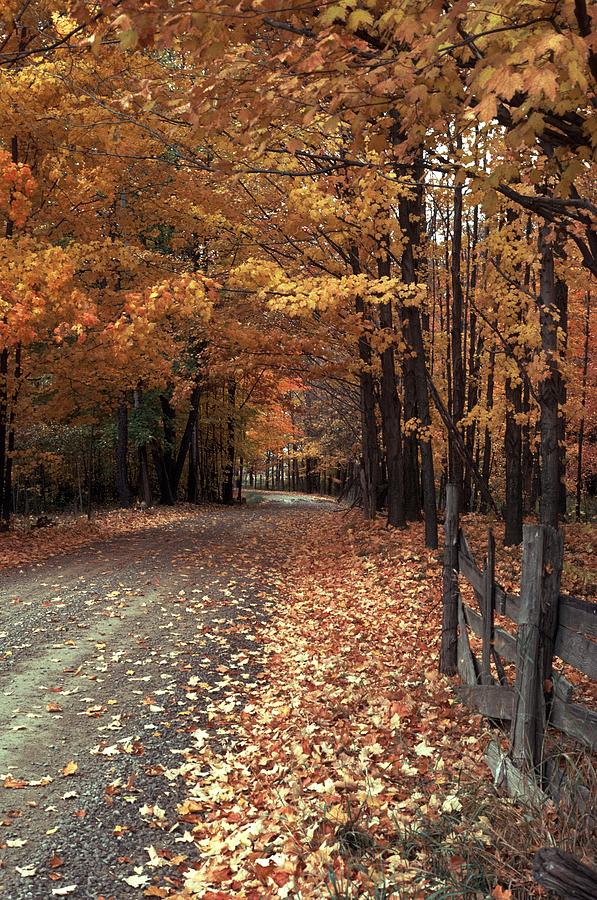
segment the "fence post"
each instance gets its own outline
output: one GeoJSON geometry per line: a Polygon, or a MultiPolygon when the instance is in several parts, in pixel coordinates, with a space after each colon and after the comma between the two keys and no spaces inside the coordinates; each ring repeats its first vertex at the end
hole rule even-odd
{"type": "Polygon", "coordinates": [[[458,499],[457,486],[449,483],[446,487],[446,500],[444,529],[445,533],[443,572],[443,597],[442,634],[440,658],[440,673],[453,676],[457,671],[458,611],[458,583],[457,579],[458,565],[458,499]]]}
{"type": "Polygon", "coordinates": [[[543,525],[523,525],[523,549],[521,583],[521,601],[518,625],[515,686],[513,716],[511,730],[511,756],[518,768],[528,771],[536,768],[540,762],[539,755],[542,737],[542,715],[539,709],[539,702],[542,697],[539,681],[539,632],[543,567],[543,525]]]}
{"type": "Polygon", "coordinates": [[[524,770],[534,770],[541,775],[542,753],[547,712],[546,695],[550,695],[554,642],[557,623],[563,548],[562,532],[543,525],[523,525],[523,552],[521,586],[521,602],[518,626],[515,693],[511,735],[511,753],[514,763],[524,770]]]}
{"type": "Polygon", "coordinates": [[[488,529],[487,555],[484,573],[483,635],[482,654],[481,685],[491,685],[493,681],[491,673],[491,659],[494,640],[495,577],[495,540],[492,530],[488,529]]]}
{"type": "Polygon", "coordinates": [[[544,636],[544,650],[542,662],[544,680],[552,680],[552,671],[553,653],[558,622],[558,616],[561,576],[563,565],[563,531],[545,525],[544,530],[545,547],[544,552],[545,563],[544,570],[544,586],[542,602],[542,632],[544,636]]]}

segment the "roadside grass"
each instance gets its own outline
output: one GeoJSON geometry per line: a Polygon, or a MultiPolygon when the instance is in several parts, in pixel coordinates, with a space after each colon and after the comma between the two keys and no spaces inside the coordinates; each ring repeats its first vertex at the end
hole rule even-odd
{"type": "Polygon", "coordinates": [[[597,772],[594,759],[588,751],[560,747],[553,750],[551,762],[566,776],[566,788],[556,805],[549,800],[542,808],[532,808],[499,793],[492,785],[473,780],[456,785],[453,795],[461,809],[434,817],[419,811],[410,821],[394,816],[395,834],[384,846],[377,843],[357,815],[336,830],[336,837],[344,863],[343,871],[329,870],[326,887],[329,900],[452,900],[456,898],[514,900],[547,894],[532,878],[533,858],[538,849],[557,846],[590,865],[594,864],[597,841],[597,772]]]}

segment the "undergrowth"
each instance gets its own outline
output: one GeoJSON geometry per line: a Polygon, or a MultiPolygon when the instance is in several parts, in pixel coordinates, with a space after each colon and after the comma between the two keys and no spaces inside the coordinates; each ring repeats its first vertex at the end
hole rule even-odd
{"type": "Polygon", "coordinates": [[[582,861],[593,864],[597,837],[595,810],[597,806],[597,772],[591,756],[583,750],[571,751],[552,751],[552,761],[566,776],[566,784],[557,806],[549,800],[538,810],[501,794],[493,786],[476,781],[462,782],[453,789],[460,808],[452,813],[432,816],[420,813],[408,822],[396,815],[394,837],[383,846],[375,842],[365,826],[352,812],[348,822],[337,829],[336,836],[344,863],[343,871],[329,870],[325,895],[332,900],[450,900],[456,898],[514,900],[547,895],[532,877],[533,856],[542,847],[557,847],[573,854],[582,861]]]}

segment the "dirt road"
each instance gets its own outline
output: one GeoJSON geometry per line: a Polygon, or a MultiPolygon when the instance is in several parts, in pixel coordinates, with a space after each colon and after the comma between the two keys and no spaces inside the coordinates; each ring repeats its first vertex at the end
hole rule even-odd
{"type": "MultiPolygon", "coordinates": [[[[265,617],[283,579],[293,541],[299,540],[306,516],[335,514],[336,506],[301,498],[252,495],[257,502],[241,508],[184,510],[166,526],[147,528],[24,568],[0,572],[0,895],[20,900],[58,896],[85,898],[143,896],[144,877],[134,867],[164,864],[155,858],[155,845],[175,856],[191,852],[188,833],[169,829],[170,813],[180,800],[185,785],[167,775],[168,766],[181,765],[177,753],[190,744],[197,729],[210,728],[205,715],[206,704],[232,685],[249,692],[259,676],[259,648],[252,639],[255,625],[265,617]]],[[[217,738],[224,745],[232,736],[218,733],[217,738]]]]}

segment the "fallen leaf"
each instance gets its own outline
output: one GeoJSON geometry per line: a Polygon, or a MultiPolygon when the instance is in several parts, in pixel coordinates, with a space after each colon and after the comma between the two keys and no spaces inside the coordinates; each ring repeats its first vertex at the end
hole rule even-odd
{"type": "Polygon", "coordinates": [[[15,868],[21,877],[34,877],[37,871],[37,867],[33,866],[29,866],[23,867],[16,866],[15,868]]]}

